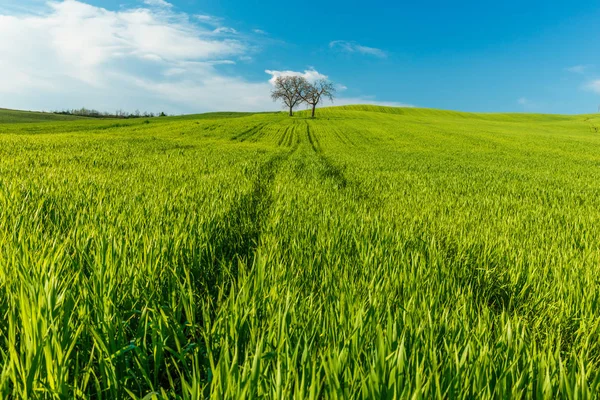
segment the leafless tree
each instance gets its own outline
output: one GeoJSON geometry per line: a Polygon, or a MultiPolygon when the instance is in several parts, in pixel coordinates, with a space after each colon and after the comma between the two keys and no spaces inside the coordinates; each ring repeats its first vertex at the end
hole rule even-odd
{"type": "Polygon", "coordinates": [[[315,116],[315,110],[317,105],[322,102],[323,98],[328,98],[332,102],[336,91],[334,85],[329,81],[325,79],[321,79],[312,84],[308,83],[306,87],[300,92],[302,96],[302,100],[312,107],[312,118],[316,117],[315,116]]]}
{"type": "Polygon", "coordinates": [[[309,84],[304,77],[296,76],[281,76],[276,78],[274,85],[274,88],[271,93],[271,97],[275,101],[281,100],[289,110],[289,115],[293,117],[293,109],[304,101],[305,90],[308,88],[309,84]]]}

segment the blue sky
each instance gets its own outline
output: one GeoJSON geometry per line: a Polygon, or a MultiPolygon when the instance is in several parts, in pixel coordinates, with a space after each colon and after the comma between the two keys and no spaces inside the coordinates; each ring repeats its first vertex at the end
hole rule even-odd
{"type": "Polygon", "coordinates": [[[0,107],[51,110],[85,106],[110,111],[118,109],[185,113],[224,110],[268,110],[280,108],[269,99],[270,79],[281,74],[302,74],[310,79],[326,76],[338,86],[338,104],[368,103],[493,112],[596,113],[600,102],[600,3],[596,1],[420,1],[328,1],[284,4],[276,1],[201,0],[78,1],[0,0],[0,107]]]}

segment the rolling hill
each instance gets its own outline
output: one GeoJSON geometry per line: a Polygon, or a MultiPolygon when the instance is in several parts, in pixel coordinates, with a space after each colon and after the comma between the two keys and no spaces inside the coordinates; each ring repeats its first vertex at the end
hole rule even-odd
{"type": "Polygon", "coordinates": [[[0,108],[0,124],[9,123],[28,123],[62,121],[71,121],[81,119],[86,119],[83,117],[72,116],[66,115],[61,115],[52,113],[42,112],[27,111],[13,110],[0,108]]]}
{"type": "MultiPolygon", "coordinates": [[[[0,310],[6,323],[0,327],[0,397],[179,398],[591,398],[600,392],[600,161],[600,117],[592,115],[491,114],[357,105],[319,109],[315,120],[300,112],[291,119],[285,113],[204,115],[133,120],[32,121],[0,124],[0,310]]],[[[0,111],[0,122],[10,118],[0,111]]]]}

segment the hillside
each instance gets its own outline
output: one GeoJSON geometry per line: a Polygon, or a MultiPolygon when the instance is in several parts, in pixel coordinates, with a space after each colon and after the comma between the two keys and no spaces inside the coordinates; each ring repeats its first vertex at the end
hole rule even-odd
{"type": "Polygon", "coordinates": [[[64,115],[60,115],[52,113],[40,112],[27,111],[13,110],[0,108],[0,124],[9,123],[30,123],[41,122],[64,121],[71,121],[85,118],[81,117],[64,115]]]}
{"type": "Polygon", "coordinates": [[[153,392],[167,398],[411,398],[416,392],[423,398],[593,398],[600,390],[600,137],[598,115],[484,114],[409,108],[348,106],[320,109],[314,121],[306,113],[216,114],[121,121],[90,120],[0,124],[0,312],[6,322],[0,329],[0,397],[150,398],[153,392]]]}

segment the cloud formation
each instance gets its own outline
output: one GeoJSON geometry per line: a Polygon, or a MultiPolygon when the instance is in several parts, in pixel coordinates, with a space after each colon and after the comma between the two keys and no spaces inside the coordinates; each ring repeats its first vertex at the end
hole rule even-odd
{"type": "Polygon", "coordinates": [[[570,67],[566,68],[567,71],[573,73],[579,74],[583,74],[591,67],[588,65],[577,65],[570,67]]]}
{"type": "Polygon", "coordinates": [[[352,41],[336,40],[329,43],[329,48],[349,53],[355,53],[372,56],[380,58],[387,58],[387,53],[382,50],[377,48],[364,46],[352,41]]]}
{"type": "Polygon", "coordinates": [[[249,56],[250,46],[241,40],[231,38],[232,28],[204,28],[218,23],[218,18],[206,16],[191,18],[187,14],[176,13],[165,0],[145,0],[146,7],[111,11],[74,0],[60,2],[51,2],[43,12],[17,15],[0,15],[0,37],[11,39],[0,41],[0,102],[5,107],[48,110],[86,106],[104,110],[145,108],[151,111],[162,109],[171,112],[209,111],[219,109],[262,110],[274,107],[269,99],[270,85],[266,82],[254,83],[237,76],[228,76],[218,69],[220,65],[235,63],[235,59],[249,56]]]}
{"type": "MultiPolygon", "coordinates": [[[[257,47],[249,35],[223,25],[223,19],[209,15],[190,15],[176,11],[175,7],[165,0],[144,0],[140,6],[112,11],[76,0],[51,1],[43,8],[10,14],[6,9],[0,10],[0,38],[11,38],[0,42],[0,107],[23,109],[50,110],[85,107],[108,111],[119,109],[175,113],[185,113],[232,110],[239,111],[256,111],[277,110],[279,106],[271,101],[270,94],[273,85],[267,80],[251,81],[235,73],[237,63],[250,61],[257,47]]],[[[311,67],[301,72],[289,70],[267,70],[271,82],[278,76],[300,75],[311,81],[328,77],[311,67]]],[[[399,103],[381,103],[370,97],[338,98],[336,104],[360,103],[398,105],[399,103]]],[[[355,45],[354,50],[373,54],[373,49],[355,45]]],[[[338,85],[340,90],[346,86],[338,85]]]]}
{"type": "Polygon", "coordinates": [[[329,77],[320,73],[313,68],[308,69],[303,72],[291,71],[290,70],[284,71],[269,70],[265,70],[266,73],[272,76],[269,82],[273,85],[278,77],[296,76],[300,76],[306,78],[310,82],[314,82],[320,79],[326,79],[329,77]]]}
{"type": "Polygon", "coordinates": [[[164,0],[144,0],[144,4],[151,6],[161,7],[170,8],[174,6],[170,3],[164,0]]]}
{"type": "Polygon", "coordinates": [[[588,84],[586,86],[587,89],[597,93],[600,94],[600,80],[593,80],[595,81],[588,82],[588,84]]]}
{"type": "Polygon", "coordinates": [[[238,33],[238,31],[233,28],[227,27],[218,27],[220,28],[216,28],[213,32],[218,34],[220,33],[237,35],[238,33]]]}
{"type": "Polygon", "coordinates": [[[521,98],[517,99],[517,103],[524,112],[542,112],[547,108],[547,104],[543,103],[545,102],[540,102],[536,100],[531,100],[530,98],[524,97],[519,97],[521,98]]]}

